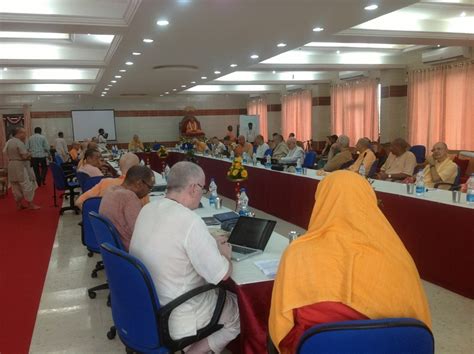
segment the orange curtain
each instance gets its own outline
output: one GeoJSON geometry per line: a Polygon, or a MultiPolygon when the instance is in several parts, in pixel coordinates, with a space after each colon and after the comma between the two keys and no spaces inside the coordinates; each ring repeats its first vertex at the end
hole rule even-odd
{"type": "Polygon", "coordinates": [[[268,133],[267,110],[267,103],[265,98],[261,97],[255,99],[251,99],[247,104],[247,114],[252,115],[259,115],[259,121],[260,133],[264,138],[265,142],[268,138],[268,133]]]}
{"type": "Polygon", "coordinates": [[[312,137],[311,127],[312,111],[312,95],[310,90],[304,90],[282,96],[281,100],[282,104],[282,134],[286,140],[290,133],[295,133],[297,139],[301,141],[309,141],[312,137]]]}
{"type": "Polygon", "coordinates": [[[410,71],[408,75],[409,141],[412,145],[423,145],[430,149],[437,141],[444,141],[450,149],[459,150],[474,150],[474,63],[463,63],[455,65],[448,65],[422,70],[410,71]]]}
{"type": "Polygon", "coordinates": [[[349,82],[332,86],[331,91],[331,113],[332,133],[339,135],[344,134],[350,138],[351,145],[355,145],[358,139],[366,137],[374,141],[378,140],[379,134],[378,86],[377,80],[373,79],[349,82]]]}

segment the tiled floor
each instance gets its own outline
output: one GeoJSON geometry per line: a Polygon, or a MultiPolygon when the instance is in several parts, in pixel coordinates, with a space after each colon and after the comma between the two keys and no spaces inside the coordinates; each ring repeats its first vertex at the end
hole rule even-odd
{"type": "MultiPolygon", "coordinates": [[[[98,278],[92,279],[89,274],[99,258],[96,254],[93,258],[87,257],[85,249],[80,240],[79,216],[66,213],[60,220],[35,327],[30,353],[124,353],[124,348],[119,339],[111,340],[106,339],[106,333],[112,322],[110,308],[106,306],[107,291],[98,291],[96,299],[90,299],[87,294],[87,288],[103,283],[105,280],[103,272],[99,272],[98,278]]],[[[463,354],[474,353],[474,301],[458,295],[432,284],[423,282],[429,299],[433,320],[433,328],[436,344],[436,352],[440,354],[463,354]]],[[[284,235],[293,230],[300,232],[304,230],[278,219],[276,231],[284,235]]],[[[224,200],[224,206],[232,207],[230,200],[224,200]]],[[[258,211],[256,216],[272,217],[258,211]]]]}

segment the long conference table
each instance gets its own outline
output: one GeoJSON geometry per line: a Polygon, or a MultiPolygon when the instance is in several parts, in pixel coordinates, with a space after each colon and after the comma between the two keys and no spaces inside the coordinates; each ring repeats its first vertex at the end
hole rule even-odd
{"type": "MultiPolygon", "coordinates": [[[[374,180],[373,186],[381,203],[380,208],[395,229],[413,258],[423,279],[470,298],[474,299],[474,206],[466,204],[464,193],[461,203],[452,203],[451,192],[442,190],[430,190],[422,197],[407,194],[405,184],[374,180]]],[[[274,232],[263,254],[240,262],[234,262],[234,273],[231,281],[226,285],[238,295],[241,321],[241,331],[240,340],[235,342],[231,348],[234,352],[249,353],[266,353],[267,326],[273,281],[267,277],[255,266],[254,261],[278,259],[289,242],[286,238],[274,232]]],[[[316,171],[308,170],[306,175],[270,170],[259,164],[255,166],[246,163],[249,179],[241,183],[241,187],[246,187],[250,200],[250,206],[307,229],[314,202],[315,193],[318,183],[325,177],[316,175],[316,171]]],[[[231,163],[230,159],[222,159],[209,156],[195,155],[195,159],[205,172],[207,180],[214,178],[218,186],[218,193],[235,200],[235,184],[226,178],[231,163]]],[[[149,162],[153,170],[161,171],[165,163],[171,166],[186,157],[184,152],[172,152],[164,159],[154,154],[139,154],[140,158],[149,162]]],[[[217,211],[204,207],[199,213],[208,216],[217,211]]]]}

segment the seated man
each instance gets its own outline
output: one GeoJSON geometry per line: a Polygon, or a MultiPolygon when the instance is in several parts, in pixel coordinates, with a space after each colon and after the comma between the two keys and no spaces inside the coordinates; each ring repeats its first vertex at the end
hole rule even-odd
{"type": "Polygon", "coordinates": [[[382,167],[380,173],[377,174],[377,178],[383,180],[402,180],[413,175],[416,164],[416,157],[412,152],[408,151],[409,145],[403,138],[397,138],[392,142],[390,150],[391,151],[386,161],[382,167]]]}
{"type": "Polygon", "coordinates": [[[140,152],[144,151],[144,146],[139,137],[136,133],[128,145],[128,150],[132,152],[140,152]]]}
{"type": "Polygon", "coordinates": [[[288,155],[289,149],[286,143],[285,143],[281,134],[275,133],[273,136],[274,147],[273,150],[272,159],[279,160],[284,157],[288,155]]]}
{"type": "Polygon", "coordinates": [[[202,153],[209,149],[208,145],[204,142],[199,140],[196,138],[193,139],[193,144],[196,151],[202,153]]]}
{"type": "Polygon", "coordinates": [[[287,140],[287,145],[289,149],[289,151],[287,155],[279,160],[279,163],[283,164],[288,163],[296,163],[299,158],[302,165],[304,161],[305,151],[299,146],[297,145],[297,141],[295,137],[292,137],[287,140]]]}
{"type": "Polygon", "coordinates": [[[328,157],[328,161],[325,165],[323,169],[327,172],[332,172],[340,169],[343,165],[352,160],[352,154],[349,148],[349,138],[345,135],[340,135],[335,143],[331,145],[330,151],[328,157]]]}
{"type": "Polygon", "coordinates": [[[373,164],[376,159],[374,152],[370,149],[372,145],[371,142],[368,138],[362,138],[357,141],[356,148],[359,153],[357,160],[347,169],[354,172],[358,172],[362,164],[364,165],[366,177],[368,175],[373,164]]]}
{"type": "MultiPolygon", "coordinates": [[[[138,156],[133,153],[125,153],[121,158],[119,162],[119,167],[121,174],[118,178],[104,178],[97,184],[89,190],[78,197],[75,203],[76,207],[82,208],[82,204],[88,199],[94,197],[102,197],[108,188],[114,185],[120,185],[124,182],[126,174],[131,167],[139,165],[139,160],[138,156]]],[[[142,204],[144,205],[150,201],[147,195],[142,200],[142,204]]]]}
{"type": "Polygon", "coordinates": [[[255,143],[257,147],[255,153],[257,158],[259,159],[264,158],[265,154],[265,152],[269,149],[269,145],[268,144],[264,142],[264,139],[262,135],[257,135],[255,139],[255,143]]]}
{"type": "MultiPolygon", "coordinates": [[[[426,187],[433,188],[435,183],[439,183],[444,182],[453,184],[458,173],[458,167],[448,156],[448,146],[443,142],[437,142],[432,149],[432,155],[425,160],[427,164],[424,170],[424,182],[426,187]]],[[[440,185],[439,189],[449,189],[450,185],[440,185]]]]}
{"type": "Polygon", "coordinates": [[[226,145],[223,144],[217,137],[213,137],[211,140],[212,144],[212,153],[218,155],[225,154],[223,153],[227,150],[226,145]]]}
{"type": "Polygon", "coordinates": [[[83,165],[79,167],[77,171],[85,173],[89,175],[90,177],[103,176],[103,172],[101,170],[102,165],[101,158],[101,154],[98,150],[92,149],[87,149],[84,155],[83,165]]]}
{"type": "MultiPolygon", "coordinates": [[[[232,272],[231,251],[230,245],[222,239],[215,240],[210,234],[202,218],[192,211],[198,207],[202,197],[205,178],[203,170],[194,163],[183,161],[177,163],[172,167],[168,176],[168,187],[166,197],[143,207],[138,217],[130,246],[130,253],[140,259],[150,272],[161,304],[165,305],[179,296],[191,290],[209,283],[216,284],[229,278],[232,272]]],[[[170,334],[173,340],[196,334],[197,330],[208,324],[214,311],[217,295],[215,291],[209,291],[191,299],[173,311],[169,321],[170,334]]],[[[224,308],[219,321],[225,327],[187,348],[190,353],[205,353],[210,352],[221,353],[227,344],[240,333],[239,311],[235,294],[227,292],[224,308]]]]}
{"type": "Polygon", "coordinates": [[[234,152],[235,156],[243,156],[244,153],[246,153],[250,159],[253,155],[253,148],[252,144],[248,143],[243,135],[238,136],[238,143],[234,149],[234,152]]]}
{"type": "Polygon", "coordinates": [[[135,225],[136,220],[143,205],[140,199],[148,195],[155,182],[153,171],[145,166],[132,166],[127,173],[125,179],[121,185],[112,186],[108,188],[103,197],[100,204],[99,213],[109,219],[116,228],[118,232],[123,245],[126,251],[128,251],[135,225]]]}

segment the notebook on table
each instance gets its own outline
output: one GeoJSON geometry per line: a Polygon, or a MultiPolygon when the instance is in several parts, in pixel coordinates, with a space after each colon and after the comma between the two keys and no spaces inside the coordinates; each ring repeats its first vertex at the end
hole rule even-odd
{"type": "Polygon", "coordinates": [[[232,245],[232,260],[239,261],[264,252],[264,250],[273,231],[277,221],[271,220],[241,216],[238,220],[230,235],[228,242],[232,245]]]}

